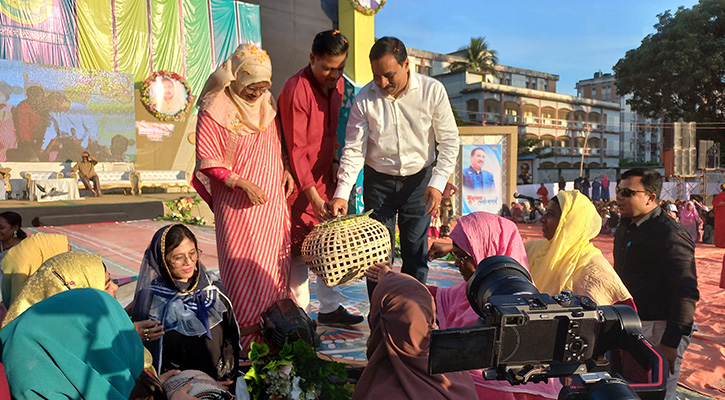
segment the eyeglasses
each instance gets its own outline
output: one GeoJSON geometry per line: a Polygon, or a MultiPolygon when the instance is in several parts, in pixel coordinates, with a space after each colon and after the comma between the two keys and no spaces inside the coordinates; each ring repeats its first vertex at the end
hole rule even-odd
{"type": "Polygon", "coordinates": [[[627,188],[621,188],[617,187],[616,190],[618,195],[628,198],[633,196],[637,193],[649,193],[649,191],[645,190],[634,190],[627,188]]]}
{"type": "Polygon", "coordinates": [[[248,93],[261,94],[267,93],[270,89],[270,86],[252,87],[254,86],[247,86],[243,89],[248,93]]]}
{"type": "Polygon", "coordinates": [[[472,260],[471,256],[464,252],[457,252],[455,251],[451,253],[454,255],[456,264],[460,263],[461,265],[467,261],[472,260]]]}
{"type": "Polygon", "coordinates": [[[202,252],[200,249],[195,249],[186,254],[179,254],[169,258],[166,260],[171,264],[176,266],[183,265],[186,261],[188,257],[191,263],[195,263],[198,259],[202,252]]]}

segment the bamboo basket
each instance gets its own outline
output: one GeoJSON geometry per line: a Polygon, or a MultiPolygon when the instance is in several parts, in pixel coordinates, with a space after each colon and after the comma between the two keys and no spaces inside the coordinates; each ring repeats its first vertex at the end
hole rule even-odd
{"type": "Polygon", "coordinates": [[[313,230],[306,236],[301,249],[303,258],[308,267],[329,287],[343,284],[353,280],[361,278],[366,270],[375,263],[382,262],[388,262],[391,249],[391,242],[389,230],[381,223],[369,217],[371,211],[364,214],[345,215],[317,224],[313,230]]]}

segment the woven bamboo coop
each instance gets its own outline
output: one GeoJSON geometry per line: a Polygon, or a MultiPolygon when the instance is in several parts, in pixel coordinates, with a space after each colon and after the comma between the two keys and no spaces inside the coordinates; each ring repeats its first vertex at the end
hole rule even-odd
{"type": "Polygon", "coordinates": [[[391,249],[391,242],[389,230],[381,223],[369,217],[370,211],[364,214],[343,215],[316,225],[313,231],[308,234],[302,245],[302,256],[307,265],[326,285],[330,287],[346,283],[353,280],[361,278],[366,270],[376,262],[388,262],[391,249]]]}

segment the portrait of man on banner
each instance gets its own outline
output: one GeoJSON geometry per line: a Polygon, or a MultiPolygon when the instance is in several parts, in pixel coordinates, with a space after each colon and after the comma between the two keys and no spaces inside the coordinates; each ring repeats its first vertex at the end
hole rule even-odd
{"type": "Polygon", "coordinates": [[[501,145],[462,145],[461,149],[462,187],[462,215],[477,211],[484,211],[497,213],[501,207],[502,199],[501,184],[502,180],[501,145]]]}

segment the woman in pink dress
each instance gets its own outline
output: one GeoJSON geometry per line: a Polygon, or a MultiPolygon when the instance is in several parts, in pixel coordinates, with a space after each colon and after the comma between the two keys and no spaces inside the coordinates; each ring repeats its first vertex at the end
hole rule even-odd
{"type": "Polygon", "coordinates": [[[252,341],[261,342],[259,325],[260,315],[277,300],[288,297],[289,258],[288,254],[290,235],[289,214],[285,199],[293,187],[292,178],[284,168],[281,147],[281,135],[275,122],[276,104],[269,91],[272,71],[270,59],[265,51],[254,45],[246,44],[239,47],[209,78],[200,97],[197,130],[197,167],[192,184],[214,213],[217,246],[221,279],[228,292],[239,323],[242,348],[248,350],[252,341]]]}

